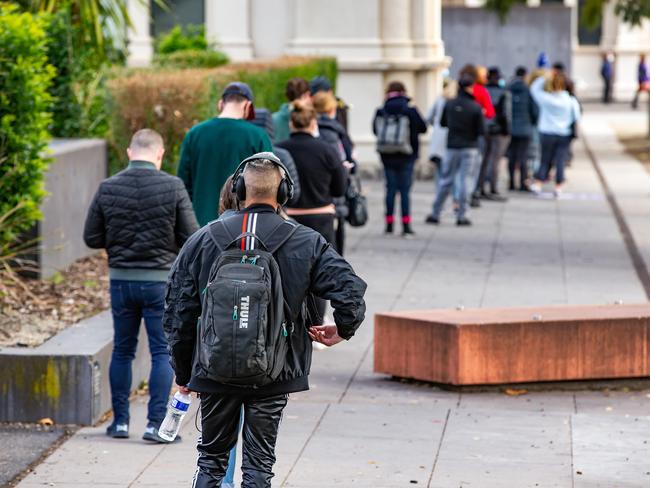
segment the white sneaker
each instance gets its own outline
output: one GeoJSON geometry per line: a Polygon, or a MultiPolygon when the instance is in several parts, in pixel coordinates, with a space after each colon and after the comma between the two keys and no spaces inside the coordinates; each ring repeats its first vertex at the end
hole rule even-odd
{"type": "Polygon", "coordinates": [[[541,185],[537,182],[533,182],[529,187],[532,192],[537,195],[541,193],[542,189],[541,185]]]}
{"type": "Polygon", "coordinates": [[[554,197],[556,198],[560,198],[562,194],[562,189],[560,187],[556,187],[554,190],[554,197]]]}

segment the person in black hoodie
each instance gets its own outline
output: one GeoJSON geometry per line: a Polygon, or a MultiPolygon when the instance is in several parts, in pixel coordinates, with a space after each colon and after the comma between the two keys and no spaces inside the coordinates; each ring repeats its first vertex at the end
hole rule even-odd
{"type": "Polygon", "coordinates": [[[460,76],[458,97],[446,103],[441,120],[441,127],[448,127],[447,153],[441,167],[438,190],[431,215],[427,217],[426,222],[432,224],[438,224],[441,212],[444,204],[455,183],[459,185],[458,191],[453,193],[458,194],[457,226],[471,226],[471,221],[465,217],[467,202],[467,194],[468,186],[473,184],[469,169],[478,156],[479,137],[484,134],[484,121],[482,109],[473,96],[473,88],[477,78],[472,73],[465,73],[460,76]]]}
{"type": "Polygon", "coordinates": [[[528,152],[531,140],[539,115],[539,109],[531,94],[525,79],[527,71],[525,67],[518,67],[514,78],[509,85],[508,89],[512,95],[512,135],[509,152],[509,190],[514,191],[517,187],[515,179],[517,167],[519,171],[519,181],[518,190],[523,191],[529,191],[528,158],[528,152]]]}
{"type": "MultiPolygon", "coordinates": [[[[339,156],[343,165],[350,173],[354,173],[356,168],[352,153],[353,147],[352,142],[343,126],[336,120],[337,102],[333,94],[321,91],[315,94],[312,98],[312,103],[317,115],[319,138],[329,144],[336,152],[339,156]]],[[[345,220],[348,214],[348,209],[345,197],[335,197],[336,214],[335,229],[336,235],[335,242],[339,254],[343,255],[345,240],[345,220]]],[[[346,187],[350,184],[348,180],[346,187]]]]}
{"type": "Polygon", "coordinates": [[[411,225],[410,204],[410,191],[414,166],[419,154],[419,134],[425,133],[427,129],[426,123],[416,107],[410,105],[410,99],[407,95],[405,85],[397,80],[389,84],[386,91],[386,99],[384,105],[377,110],[373,122],[373,133],[378,137],[377,148],[384,166],[386,182],[386,195],[385,232],[389,234],[393,232],[394,216],[394,208],[396,193],[400,194],[403,231],[402,236],[407,237],[414,235],[411,225]],[[406,134],[398,126],[394,137],[390,127],[393,119],[397,125],[401,123],[400,119],[408,121],[408,139],[402,139],[399,133],[406,134]],[[391,139],[392,145],[387,144],[386,136],[391,139]]]}

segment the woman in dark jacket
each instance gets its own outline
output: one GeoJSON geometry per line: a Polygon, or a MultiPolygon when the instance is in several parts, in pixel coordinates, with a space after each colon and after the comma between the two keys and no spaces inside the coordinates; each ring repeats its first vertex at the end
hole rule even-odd
{"type": "Polygon", "coordinates": [[[526,68],[520,66],[516,71],[515,76],[508,88],[512,95],[512,121],[510,149],[508,153],[509,165],[509,187],[510,191],[517,189],[515,178],[517,168],[519,168],[519,181],[518,190],[523,191],[529,191],[528,154],[532,136],[539,116],[539,109],[531,94],[525,78],[527,73],[526,68]]]}
{"type": "Polygon", "coordinates": [[[373,122],[373,133],[378,136],[378,150],[384,167],[386,182],[386,200],[385,229],[386,233],[393,233],[395,194],[400,193],[403,236],[408,237],[414,235],[411,225],[410,206],[410,191],[414,166],[419,154],[419,134],[425,133],[427,129],[426,124],[416,107],[410,105],[410,98],[406,96],[405,86],[400,82],[391,82],[386,91],[386,99],[384,105],[377,110],[373,122]],[[404,116],[408,119],[409,135],[409,141],[405,141],[411,146],[404,150],[387,152],[383,150],[381,142],[382,137],[379,129],[391,116],[396,117],[404,116]]]}
{"type": "MultiPolygon", "coordinates": [[[[312,99],[312,103],[317,115],[319,138],[327,143],[334,149],[346,170],[354,173],[357,164],[353,161],[352,152],[353,146],[351,141],[343,126],[336,120],[337,104],[336,98],[330,92],[317,92],[312,99]]],[[[348,208],[346,202],[345,197],[337,197],[334,202],[336,207],[335,236],[336,247],[340,255],[343,255],[345,238],[345,220],[348,214],[348,208]]],[[[346,189],[349,184],[346,180],[346,189]]]]}

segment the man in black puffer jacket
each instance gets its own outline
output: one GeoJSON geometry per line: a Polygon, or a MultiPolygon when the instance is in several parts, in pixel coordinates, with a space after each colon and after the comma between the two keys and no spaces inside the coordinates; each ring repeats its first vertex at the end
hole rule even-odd
{"type": "Polygon", "coordinates": [[[164,149],[161,136],[153,130],[143,129],[134,134],[127,152],[130,160],[128,168],[101,183],[88,212],[84,230],[84,240],[90,248],[106,248],[109,261],[111,304],[114,322],[114,345],[109,372],[114,420],[105,433],[113,438],[126,438],[129,434],[129,396],[131,389],[131,365],[135,355],[140,324],[143,317],[147,332],[152,362],[149,384],[151,396],[148,407],[148,423],[143,438],[155,442],[165,442],[157,433],[166,412],[166,405],[173,378],[162,323],[165,285],[169,271],[182,245],[199,228],[189,198],[181,179],[160,171],[164,149]]]}

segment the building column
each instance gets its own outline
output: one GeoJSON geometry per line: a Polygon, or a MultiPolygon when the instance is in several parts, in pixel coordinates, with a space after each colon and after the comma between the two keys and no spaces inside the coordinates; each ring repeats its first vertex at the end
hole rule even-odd
{"type": "Polygon", "coordinates": [[[127,5],[128,14],[131,20],[132,26],[128,28],[127,35],[128,48],[127,65],[131,67],[141,67],[150,65],[153,55],[153,46],[152,39],[150,35],[150,3],[137,0],[128,0],[127,5]]]}
{"type": "Polygon", "coordinates": [[[381,30],[384,60],[401,60],[413,58],[413,44],[411,34],[411,0],[381,0],[381,30]]]}
{"type": "Polygon", "coordinates": [[[250,0],[239,0],[235,1],[221,0],[205,0],[205,13],[206,35],[208,42],[214,42],[234,61],[245,61],[253,58],[253,44],[251,38],[251,13],[250,0]]]}

